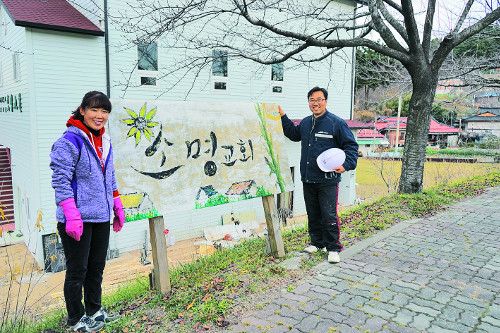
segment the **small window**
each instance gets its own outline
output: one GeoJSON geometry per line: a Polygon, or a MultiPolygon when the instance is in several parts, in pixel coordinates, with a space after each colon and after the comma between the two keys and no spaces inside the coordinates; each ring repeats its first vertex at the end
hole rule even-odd
{"type": "Polygon", "coordinates": [[[227,91],[228,87],[228,56],[227,51],[219,50],[213,50],[212,57],[213,55],[212,70],[212,86],[214,91],[227,91]]]}
{"type": "Polygon", "coordinates": [[[138,84],[142,87],[148,87],[146,86],[154,87],[158,86],[158,50],[157,43],[153,42],[146,44],[138,44],[137,48],[138,50],[138,61],[137,65],[138,69],[138,84]]]}
{"type": "Polygon", "coordinates": [[[0,63],[0,87],[3,86],[3,65],[1,60],[0,63]]]}
{"type": "Polygon", "coordinates": [[[157,44],[153,42],[149,44],[138,44],[138,69],[148,71],[158,71],[158,55],[157,44]]]}
{"type": "Polygon", "coordinates": [[[13,60],[13,77],[14,81],[19,81],[20,79],[20,60],[19,53],[15,52],[17,53],[14,53],[12,58],[13,60]]]}
{"type": "Polygon", "coordinates": [[[142,86],[146,85],[147,86],[155,86],[157,85],[157,81],[155,77],[151,77],[141,76],[140,79],[141,80],[140,85],[142,86]]]}
{"type": "Polygon", "coordinates": [[[218,50],[214,50],[213,53],[212,76],[216,76],[227,77],[228,75],[228,60],[227,51],[218,50]]]}
{"type": "Polygon", "coordinates": [[[271,80],[274,81],[283,81],[283,74],[284,70],[283,67],[283,63],[275,63],[277,64],[272,64],[271,80]]]}
{"type": "Polygon", "coordinates": [[[278,94],[282,94],[283,92],[284,70],[284,68],[283,63],[275,63],[277,64],[272,64],[271,71],[271,89],[272,93],[278,94]]]}

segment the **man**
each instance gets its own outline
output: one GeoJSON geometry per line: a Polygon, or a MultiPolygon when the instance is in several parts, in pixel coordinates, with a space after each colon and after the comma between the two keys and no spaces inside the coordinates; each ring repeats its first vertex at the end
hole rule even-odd
{"type": "Polygon", "coordinates": [[[328,93],[324,88],[314,87],[308,93],[308,102],[312,115],[305,118],[296,126],[285,114],[281,107],[279,107],[284,134],[292,141],[301,141],[301,158],[300,163],[301,179],[303,183],[303,190],[308,218],[308,229],[312,244],[303,250],[308,253],[313,253],[321,249],[328,251],[328,260],[331,264],[340,262],[340,252],[342,248],[339,238],[339,223],[337,214],[338,186],[343,172],[356,169],[358,152],[358,145],[352,133],[344,120],[326,110],[328,93]],[[338,148],[344,151],[346,156],[344,163],[328,172],[321,171],[317,163],[317,157],[323,152],[331,148],[338,148]]]}

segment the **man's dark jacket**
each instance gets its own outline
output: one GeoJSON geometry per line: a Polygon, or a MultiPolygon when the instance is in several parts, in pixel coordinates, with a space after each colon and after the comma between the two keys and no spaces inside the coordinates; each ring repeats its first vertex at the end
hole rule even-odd
{"type": "Polygon", "coordinates": [[[300,162],[301,180],[308,183],[340,182],[340,174],[333,172],[325,172],[320,169],[316,161],[318,156],[324,151],[331,148],[338,148],[343,150],[347,156],[342,166],[348,171],[356,169],[358,154],[358,145],[353,135],[346,122],[342,119],[326,110],[324,114],[317,118],[312,115],[303,119],[297,126],[285,115],[281,119],[284,133],[286,137],[293,141],[301,141],[301,158],[300,162]]]}

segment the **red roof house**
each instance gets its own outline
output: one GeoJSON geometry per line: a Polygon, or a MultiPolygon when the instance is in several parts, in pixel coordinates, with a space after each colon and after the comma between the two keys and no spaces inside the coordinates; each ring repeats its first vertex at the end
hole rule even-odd
{"type": "Polygon", "coordinates": [[[0,0],[0,2],[5,8],[7,13],[17,26],[53,30],[78,33],[90,35],[103,36],[104,32],[100,29],[86,17],[76,9],[66,0],[49,0],[45,1],[39,0],[0,0]]]}
{"type": "Polygon", "coordinates": [[[360,139],[364,139],[369,138],[367,139],[380,138],[384,138],[386,137],[377,131],[374,132],[373,130],[363,129],[359,129],[357,133],[357,138],[360,139]]]}
{"type": "MultiPolygon", "coordinates": [[[[440,123],[431,117],[431,121],[428,134],[428,145],[442,145],[447,144],[448,136],[453,135],[457,136],[459,132],[459,129],[440,123]]],[[[397,117],[379,117],[377,120],[376,127],[379,132],[387,135],[392,146],[394,146],[396,142],[396,133],[398,129],[398,121],[397,117]]],[[[407,121],[407,117],[399,117],[399,137],[397,141],[399,145],[403,145],[405,136],[407,121]]]]}
{"type": "Polygon", "coordinates": [[[365,123],[355,120],[352,120],[346,119],[345,121],[350,129],[371,129],[373,128],[373,124],[365,123]]]}

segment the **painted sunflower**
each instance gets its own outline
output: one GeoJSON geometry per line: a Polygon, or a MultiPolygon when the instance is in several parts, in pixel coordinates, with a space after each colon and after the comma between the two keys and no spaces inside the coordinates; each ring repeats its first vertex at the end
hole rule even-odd
{"type": "Polygon", "coordinates": [[[145,103],[140,110],[138,115],[135,111],[128,108],[124,107],[127,112],[131,117],[130,119],[126,119],[120,120],[125,123],[132,128],[127,132],[127,138],[135,135],[135,145],[137,146],[141,138],[141,134],[146,137],[148,141],[151,141],[153,134],[150,129],[158,125],[159,123],[151,121],[155,115],[158,107],[153,108],[153,109],[146,113],[147,102],[145,103]]]}

